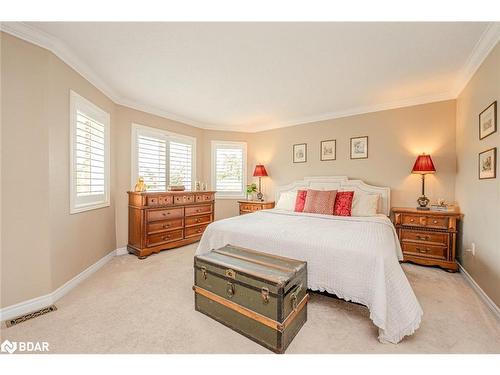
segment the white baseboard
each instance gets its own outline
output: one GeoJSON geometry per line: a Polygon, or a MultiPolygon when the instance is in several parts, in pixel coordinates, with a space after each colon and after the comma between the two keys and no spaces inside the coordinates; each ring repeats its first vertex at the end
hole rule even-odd
{"type": "Polygon", "coordinates": [[[118,248],[114,251],[116,251],[116,256],[119,256],[128,254],[128,251],[126,246],[124,247],[118,248]]]}
{"type": "Polygon", "coordinates": [[[123,255],[127,253],[126,246],[112,251],[64,284],[51,293],[12,305],[0,309],[0,321],[11,319],[48,306],[54,303],[99,269],[115,256],[123,255]]]}
{"type": "Polygon", "coordinates": [[[460,270],[465,279],[471,286],[478,295],[489,308],[493,313],[500,322],[500,309],[495,303],[482,289],[472,277],[465,269],[461,264],[457,262],[460,270]]]}

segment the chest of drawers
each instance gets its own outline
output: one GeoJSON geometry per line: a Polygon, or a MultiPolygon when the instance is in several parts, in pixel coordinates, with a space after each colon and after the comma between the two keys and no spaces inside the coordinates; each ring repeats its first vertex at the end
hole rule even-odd
{"type": "Polygon", "coordinates": [[[402,249],[405,262],[411,262],[424,265],[432,265],[441,267],[451,272],[457,271],[458,267],[455,259],[456,249],[456,241],[458,230],[458,222],[462,216],[458,209],[450,212],[430,211],[422,211],[411,208],[392,208],[392,215],[402,249]]]}
{"type": "Polygon", "coordinates": [[[214,198],[215,192],[211,191],[205,192],[187,192],[128,192],[129,198],[129,218],[128,251],[143,259],[149,255],[164,250],[183,246],[198,241],[206,228],[214,219],[214,198]]]}

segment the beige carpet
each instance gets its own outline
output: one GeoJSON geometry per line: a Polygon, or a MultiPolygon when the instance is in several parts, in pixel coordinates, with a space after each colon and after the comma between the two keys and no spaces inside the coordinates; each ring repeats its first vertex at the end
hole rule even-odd
{"type": "MultiPolygon", "coordinates": [[[[56,303],[59,310],[10,328],[1,328],[2,340],[7,339],[18,341],[49,341],[51,352],[64,353],[271,353],[264,348],[207,317],[193,310],[192,271],[195,244],[149,257],[142,261],[131,255],[116,257],[56,303]]],[[[378,343],[377,330],[369,319],[367,308],[313,292],[309,306],[308,321],[288,348],[288,353],[500,353],[500,324],[459,273],[451,274],[438,269],[409,265],[402,265],[424,310],[424,317],[420,329],[397,345],[378,343]]]]}

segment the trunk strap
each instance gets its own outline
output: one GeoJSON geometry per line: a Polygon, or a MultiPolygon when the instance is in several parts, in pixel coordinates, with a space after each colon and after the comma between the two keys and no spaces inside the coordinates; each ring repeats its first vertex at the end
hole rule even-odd
{"type": "Polygon", "coordinates": [[[282,323],[280,323],[270,318],[255,312],[245,307],[235,303],[197,286],[193,286],[194,292],[222,305],[245,316],[282,333],[290,323],[291,324],[296,316],[305,306],[309,298],[309,294],[306,294],[297,306],[282,323]]]}

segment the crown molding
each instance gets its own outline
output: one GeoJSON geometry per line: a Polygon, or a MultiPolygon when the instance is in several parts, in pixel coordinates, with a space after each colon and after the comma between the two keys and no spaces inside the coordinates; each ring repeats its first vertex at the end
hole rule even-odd
{"type": "Polygon", "coordinates": [[[500,22],[491,22],[488,26],[479,39],[473,49],[459,75],[453,91],[456,98],[458,97],[475,73],[492,50],[500,40],[500,22]]]}
{"type": "Polygon", "coordinates": [[[70,50],[67,45],[51,35],[23,22],[2,22],[0,25],[0,30],[50,51],[73,69],[112,100],[116,102],[121,96],[110,86],[91,68],[70,50]]]}
{"type": "Polygon", "coordinates": [[[304,117],[270,126],[258,126],[250,132],[257,132],[311,123],[329,120],[370,113],[394,109],[402,108],[431,103],[455,99],[456,97],[452,91],[448,91],[440,94],[434,94],[417,97],[370,106],[359,107],[340,111],[325,113],[320,115],[316,115],[308,117],[304,117]]]}
{"type": "Polygon", "coordinates": [[[209,124],[184,117],[121,95],[101,78],[92,68],[73,53],[67,45],[55,37],[23,22],[0,22],[0,30],[43,48],[49,50],[117,104],[123,106],[165,118],[202,129],[251,133],[335,119],[368,113],[454,99],[458,96],[481,64],[496,44],[500,38],[500,23],[496,22],[490,23],[475,46],[461,72],[453,90],[442,93],[416,97],[385,103],[370,106],[358,107],[299,118],[279,123],[262,124],[254,126],[250,129],[238,126],[209,124]]]}

